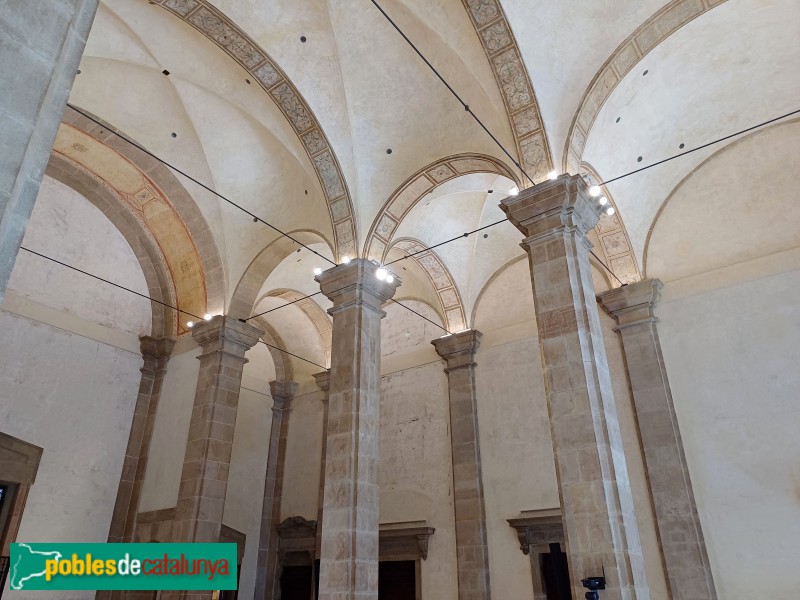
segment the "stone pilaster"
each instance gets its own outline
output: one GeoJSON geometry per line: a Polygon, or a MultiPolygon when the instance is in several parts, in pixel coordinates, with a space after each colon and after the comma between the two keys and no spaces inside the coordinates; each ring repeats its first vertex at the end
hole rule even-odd
{"type": "Polygon", "coordinates": [[[330,379],[329,410],[321,553],[320,600],[378,600],[379,522],[379,492],[378,475],[380,408],[381,321],[385,314],[380,307],[391,298],[399,284],[398,279],[390,283],[376,279],[377,266],[362,258],[330,269],[316,277],[322,291],[332,302],[332,361],[330,379]]]}
{"type": "Polygon", "coordinates": [[[327,445],[328,406],[330,382],[330,371],[328,370],[315,374],[314,377],[318,387],[323,391],[323,425],[322,429],[323,435],[321,455],[321,464],[319,484],[318,513],[316,535],[316,557],[320,556],[321,549],[323,509],[324,501],[325,471],[326,467],[327,445]]]}
{"type": "Polygon", "coordinates": [[[628,473],[592,281],[587,234],[597,223],[601,208],[590,196],[583,177],[566,175],[524,190],[518,196],[505,199],[500,206],[510,220],[525,236],[522,246],[529,255],[535,307],[558,480],[574,599],[584,596],[580,579],[606,573],[607,589],[602,593],[604,600],[644,600],[649,595],[628,473]]]}
{"type": "MultiPolygon", "coordinates": [[[[202,349],[197,387],[190,425],[173,530],[173,541],[178,542],[218,542],[221,526],[243,367],[247,361],[244,353],[256,343],[263,332],[257,328],[226,316],[216,316],[211,320],[198,323],[192,331],[192,336],[202,349]]],[[[177,597],[209,600],[211,592],[183,592],[177,597]]],[[[174,593],[164,593],[165,598],[175,598],[174,593]]]]}
{"type": "Polygon", "coordinates": [[[108,539],[109,543],[133,542],[140,495],[148,460],[150,443],[152,436],[163,380],[166,373],[166,368],[176,341],[170,338],[155,338],[148,336],[140,336],[140,345],[144,363],[141,369],[142,376],[132,422],[108,539]]]}
{"type": "Polygon", "coordinates": [[[274,599],[280,598],[278,564],[278,536],[277,527],[280,523],[280,515],[286,452],[291,404],[299,384],[289,381],[272,381],[269,386],[273,400],[273,416],[270,435],[270,442],[263,500],[261,526],[259,541],[256,583],[254,599],[274,599]]]}
{"type": "Polygon", "coordinates": [[[437,352],[446,362],[445,372],[448,376],[454,499],[458,584],[458,600],[482,600],[490,598],[488,547],[479,438],[475,376],[475,357],[482,334],[475,330],[468,330],[431,341],[437,352]]]}
{"type": "Polygon", "coordinates": [[[15,262],[63,114],[98,4],[98,0],[49,0],[45,2],[32,2],[25,0],[10,0],[0,3],[0,30],[4,42],[0,46],[0,87],[3,91],[3,100],[0,104],[0,205],[0,303],[15,262]]]}
{"type": "Polygon", "coordinates": [[[617,330],[621,335],[654,509],[672,600],[713,600],[717,597],[704,541],[666,371],[653,309],[659,298],[662,285],[660,281],[650,279],[608,291],[597,296],[603,306],[618,322],[617,330]]]}

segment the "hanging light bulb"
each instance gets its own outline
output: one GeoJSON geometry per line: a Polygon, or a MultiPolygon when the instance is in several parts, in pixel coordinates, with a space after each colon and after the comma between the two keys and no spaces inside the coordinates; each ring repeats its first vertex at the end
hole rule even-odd
{"type": "Polygon", "coordinates": [[[599,196],[601,194],[601,190],[599,186],[595,185],[589,188],[589,192],[590,196],[595,197],[599,196]]]}
{"type": "Polygon", "coordinates": [[[206,321],[210,321],[212,319],[212,315],[208,313],[207,312],[204,316],[204,320],[206,321]]]}
{"type": "Polygon", "coordinates": [[[351,258],[348,256],[346,255],[342,257],[342,264],[348,264],[351,262],[351,258]]]}
{"type": "Polygon", "coordinates": [[[383,281],[387,279],[388,275],[388,274],[387,270],[381,267],[376,270],[375,275],[377,279],[383,281]]]}
{"type": "Polygon", "coordinates": [[[616,211],[615,210],[613,206],[609,206],[606,210],[606,214],[609,216],[610,216],[614,215],[616,211]]]}
{"type": "Polygon", "coordinates": [[[313,270],[314,275],[319,275],[323,272],[321,268],[318,267],[313,270]]]}
{"type": "Polygon", "coordinates": [[[393,283],[394,279],[394,278],[391,274],[387,275],[386,280],[387,283],[393,283]]]}
{"type": "Polygon", "coordinates": [[[187,327],[191,329],[194,325],[194,322],[190,320],[190,321],[187,322],[187,327]]]}
{"type": "Polygon", "coordinates": [[[557,170],[553,170],[548,173],[548,178],[551,180],[555,180],[557,179],[559,175],[557,170]]]}
{"type": "Polygon", "coordinates": [[[517,186],[513,186],[508,192],[510,196],[517,196],[519,193],[519,189],[517,186]]]}
{"type": "Polygon", "coordinates": [[[608,202],[608,201],[607,197],[603,196],[602,195],[599,199],[599,203],[601,206],[605,206],[608,202]]]}

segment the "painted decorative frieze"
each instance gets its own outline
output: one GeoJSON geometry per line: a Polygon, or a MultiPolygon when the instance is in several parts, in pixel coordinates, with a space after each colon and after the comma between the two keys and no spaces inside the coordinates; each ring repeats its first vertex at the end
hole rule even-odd
{"type": "Polygon", "coordinates": [[[152,0],[190,25],[215,43],[230,56],[260,84],[281,110],[298,135],[316,171],[327,201],[335,238],[335,246],[338,256],[348,255],[355,256],[357,239],[353,203],[339,161],[313,112],[297,89],[279,67],[260,46],[207,0],[152,0]]]}

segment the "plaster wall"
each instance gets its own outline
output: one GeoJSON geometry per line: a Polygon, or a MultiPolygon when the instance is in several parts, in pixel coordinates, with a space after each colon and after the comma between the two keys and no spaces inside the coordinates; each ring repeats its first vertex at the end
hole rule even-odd
{"type": "MultiPolygon", "coordinates": [[[[76,191],[49,177],[44,177],[23,241],[25,247],[143,294],[148,295],[148,287],[136,257],[125,239],[104,214],[76,191]]],[[[83,319],[136,335],[149,334],[151,329],[151,310],[149,301],[103,282],[21,250],[8,284],[8,290],[22,297],[83,319]]]]}
{"type": "Polygon", "coordinates": [[[382,377],[381,385],[380,482],[380,523],[423,521],[436,530],[429,540],[429,552],[427,560],[421,561],[421,582],[423,595],[427,598],[453,600],[457,599],[457,583],[454,516],[447,379],[443,371],[444,363],[438,360],[432,363],[399,371],[382,377]]]}
{"type": "Polygon", "coordinates": [[[800,274],[794,261],[786,272],[758,276],[748,281],[731,282],[710,290],[702,284],[708,281],[726,281],[713,272],[691,287],[687,281],[666,283],[657,313],[664,355],[718,595],[727,600],[766,598],[785,600],[796,596],[796,559],[800,552],[800,442],[796,431],[800,411],[796,402],[800,394],[798,337],[800,312],[796,299],[800,291],[800,274]]]}
{"type": "Polygon", "coordinates": [[[202,350],[196,345],[189,350],[172,356],[168,364],[157,411],[151,444],[149,458],[141,493],[139,511],[144,512],[176,507],[179,487],[200,363],[197,359],[202,350]]]}
{"type": "Polygon", "coordinates": [[[505,520],[519,516],[522,511],[559,508],[559,500],[547,405],[536,338],[528,338],[496,346],[482,345],[476,356],[477,368],[478,411],[491,575],[492,597],[497,598],[533,599],[530,558],[521,552],[516,532],[505,520]]]}
{"type": "MultiPolygon", "coordinates": [[[[0,430],[44,449],[35,484],[31,487],[17,541],[40,542],[105,542],[107,538],[140,378],[141,356],[100,342],[0,310],[0,408],[0,430]]],[[[95,592],[25,592],[24,599],[92,599],[95,592]]]]}
{"type": "Polygon", "coordinates": [[[287,442],[283,492],[281,504],[281,520],[294,516],[301,516],[308,520],[317,520],[317,513],[323,433],[323,423],[324,409],[321,390],[296,396],[292,402],[292,408],[289,418],[289,429],[287,442]]]}
{"type": "Polygon", "coordinates": [[[268,395],[242,387],[240,394],[238,411],[235,427],[227,490],[222,523],[245,534],[246,540],[239,585],[239,595],[244,598],[252,597],[254,593],[257,556],[266,469],[269,452],[269,434],[272,417],[272,398],[268,395]]]}

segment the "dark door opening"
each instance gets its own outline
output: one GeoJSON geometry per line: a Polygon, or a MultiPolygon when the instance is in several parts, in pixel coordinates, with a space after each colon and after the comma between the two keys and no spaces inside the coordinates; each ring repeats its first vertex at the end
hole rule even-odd
{"type": "Polygon", "coordinates": [[[383,561],[379,563],[379,600],[416,600],[416,561],[383,561]]]}
{"type": "Polygon", "coordinates": [[[542,579],[547,600],[572,600],[567,559],[566,553],[561,552],[559,543],[551,545],[551,552],[541,554],[541,571],[542,579]]]}
{"type": "Polygon", "coordinates": [[[310,600],[312,592],[313,577],[312,566],[285,566],[282,571],[280,582],[282,600],[310,600]]]}

